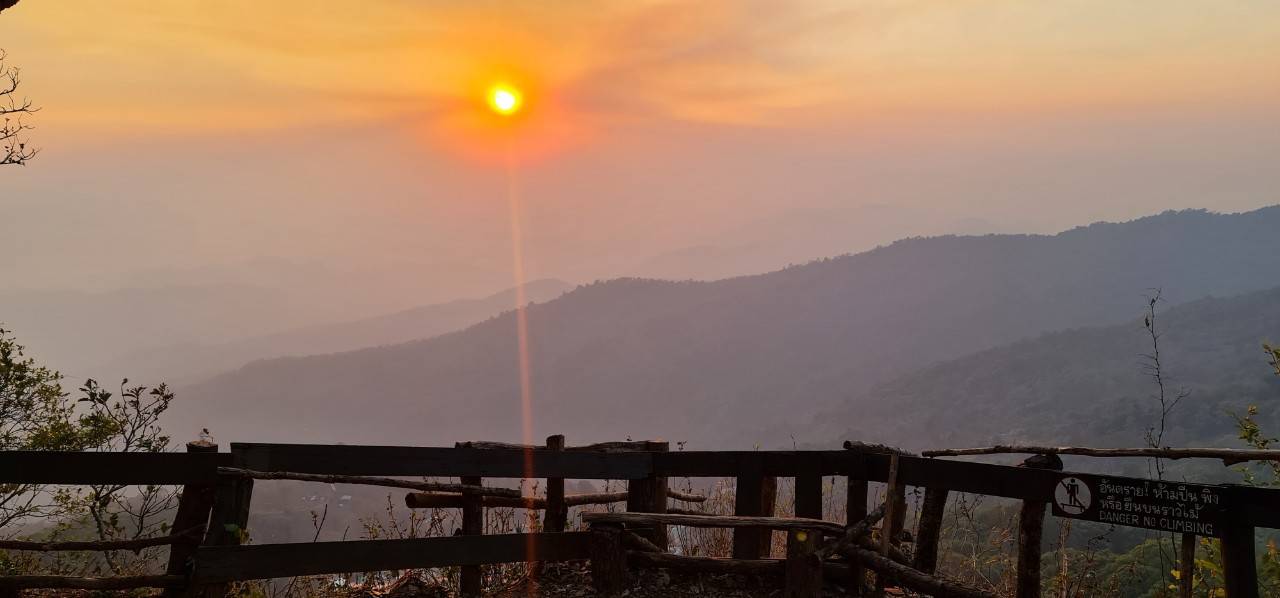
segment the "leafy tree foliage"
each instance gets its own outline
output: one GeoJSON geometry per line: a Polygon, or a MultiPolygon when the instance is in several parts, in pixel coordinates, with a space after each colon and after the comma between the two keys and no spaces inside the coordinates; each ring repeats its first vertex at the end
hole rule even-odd
{"type": "MultiPolygon", "coordinates": [[[[79,388],[79,399],[64,391],[62,375],[25,355],[24,349],[7,330],[0,329],[0,450],[63,451],[162,452],[169,450],[170,440],[157,423],[175,396],[164,383],[154,388],[122,382],[118,396],[91,379],[79,388]]],[[[84,487],[51,487],[34,484],[0,484],[0,538],[31,532],[31,522],[47,521],[53,524],[39,527],[45,537],[92,536],[102,540],[146,537],[169,531],[168,514],[176,499],[176,488],[145,485],[134,490],[124,485],[99,485],[84,487]]],[[[20,555],[0,553],[0,570],[21,571],[56,569],[63,573],[105,569],[113,574],[145,572],[157,556],[154,551],[128,556],[106,554],[99,558],[39,562],[20,555]]]]}
{"type": "MultiPolygon", "coordinates": [[[[37,364],[34,360],[25,356],[23,346],[17,343],[8,331],[0,327],[0,450],[78,451],[100,446],[115,433],[109,421],[100,417],[77,415],[74,403],[63,389],[60,373],[37,364]]],[[[70,507],[70,496],[63,492],[47,495],[43,487],[29,484],[0,484],[0,533],[17,520],[32,517],[44,517],[62,512],[70,507]]]]}

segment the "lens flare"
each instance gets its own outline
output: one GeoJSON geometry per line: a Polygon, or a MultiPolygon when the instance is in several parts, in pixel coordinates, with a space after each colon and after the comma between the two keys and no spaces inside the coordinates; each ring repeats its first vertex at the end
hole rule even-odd
{"type": "Polygon", "coordinates": [[[495,112],[501,115],[508,116],[514,114],[519,111],[522,103],[522,96],[519,90],[509,86],[503,85],[497,85],[490,89],[488,96],[488,102],[491,109],[495,112]]]}

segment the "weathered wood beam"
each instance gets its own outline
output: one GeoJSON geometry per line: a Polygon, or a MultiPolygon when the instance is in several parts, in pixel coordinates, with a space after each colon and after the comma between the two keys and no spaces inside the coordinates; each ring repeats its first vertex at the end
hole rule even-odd
{"type": "Polygon", "coordinates": [[[232,443],[233,452],[238,449],[244,456],[239,466],[258,471],[282,471],[303,473],[372,476],[421,476],[456,477],[476,475],[487,478],[531,478],[562,477],[568,479],[637,479],[649,476],[654,472],[652,454],[644,452],[618,453],[533,450],[498,450],[465,448],[247,443],[232,443]]]}
{"type": "Polygon", "coordinates": [[[96,590],[118,590],[144,588],[154,588],[177,587],[186,584],[187,580],[186,576],[162,575],[108,577],[103,578],[42,575],[19,575],[17,576],[0,576],[0,590],[33,589],[73,589],[96,590]]]}
{"type": "MultiPolygon", "coordinates": [[[[561,477],[547,477],[546,482],[546,505],[543,520],[543,530],[550,532],[562,532],[567,524],[568,514],[568,505],[565,501],[565,479],[561,477]]],[[[565,435],[551,435],[546,440],[547,450],[562,451],[565,447],[565,435]]]]}
{"type": "Polygon", "coordinates": [[[784,568],[784,597],[789,598],[821,598],[823,585],[823,559],[817,556],[816,551],[819,545],[820,535],[810,530],[789,530],[787,537],[787,557],[784,568]]]}
{"type": "Polygon", "coordinates": [[[883,518],[886,510],[886,505],[883,503],[857,522],[842,529],[837,539],[823,546],[818,552],[820,558],[825,559],[835,554],[843,552],[864,536],[870,532],[872,526],[883,518]]]}
{"type": "Polygon", "coordinates": [[[124,540],[44,542],[9,540],[0,540],[0,549],[7,550],[46,552],[69,551],[105,551],[128,550],[136,552],[149,547],[177,544],[198,544],[203,534],[203,526],[197,530],[193,528],[183,533],[156,537],[124,540]]]}
{"type": "Polygon", "coordinates": [[[716,515],[654,514],[646,513],[582,513],[582,519],[588,523],[614,523],[630,525],[644,525],[663,524],[705,528],[764,528],[782,530],[802,529],[819,531],[826,535],[835,536],[845,534],[845,528],[839,524],[815,519],[716,515]]]}
{"type": "Polygon", "coordinates": [[[842,444],[845,450],[862,453],[885,454],[903,456],[916,456],[915,454],[898,448],[882,444],[868,443],[847,440],[842,444]]]}
{"type": "Polygon", "coordinates": [[[151,485],[215,484],[217,480],[216,466],[231,463],[231,454],[219,453],[63,452],[55,451],[7,451],[0,451],[0,484],[104,484],[151,485]]]}
{"type": "Polygon", "coordinates": [[[1131,448],[1101,448],[1066,446],[1053,447],[1049,446],[997,445],[989,447],[927,450],[921,453],[925,457],[961,456],[1007,454],[1063,454],[1096,457],[1135,457],[1176,459],[1191,458],[1207,458],[1223,460],[1226,465],[1232,465],[1248,461],[1280,461],[1280,450],[1237,449],[1223,448],[1151,448],[1147,447],[1131,448]]]}
{"type": "Polygon", "coordinates": [[[665,553],[666,551],[655,544],[648,539],[631,531],[624,530],[622,533],[622,540],[624,545],[631,550],[637,550],[642,552],[659,553],[665,553]]]}
{"type": "MultiPolygon", "coordinates": [[[[853,526],[867,517],[867,506],[868,484],[867,480],[853,477],[848,477],[846,481],[846,518],[847,526],[853,526]]],[[[859,561],[851,560],[848,574],[845,578],[846,591],[852,596],[863,596],[866,578],[865,570],[859,561]]]]}
{"type": "MultiPolygon", "coordinates": [[[[628,563],[637,568],[664,568],[685,571],[711,573],[722,573],[761,576],[783,576],[785,571],[785,559],[734,559],[715,557],[693,556],[636,551],[631,551],[627,553],[628,563]]],[[[849,568],[845,563],[821,562],[825,574],[829,574],[833,577],[848,576],[849,568]]]]}
{"type": "MultiPolygon", "coordinates": [[[[196,536],[197,542],[185,544],[175,544],[170,550],[165,573],[169,575],[189,576],[194,564],[194,555],[198,545],[198,540],[205,537],[215,497],[215,484],[187,484],[182,488],[171,529],[190,530],[183,534],[192,534],[196,536]]],[[[218,453],[218,445],[208,440],[200,440],[186,443],[186,452],[191,453],[218,453]]],[[[166,588],[163,594],[165,598],[176,598],[186,592],[186,588],[166,588]]]]}
{"type": "Polygon", "coordinates": [[[623,527],[613,523],[601,523],[591,527],[589,534],[592,584],[598,596],[613,596],[622,592],[630,582],[630,575],[627,567],[628,555],[622,544],[623,527]]]}
{"type": "MultiPolygon", "coordinates": [[[[405,494],[406,507],[414,508],[461,508],[463,495],[455,493],[422,492],[405,494]]],[[[499,507],[522,508],[538,510],[546,509],[548,505],[547,499],[540,497],[532,497],[486,496],[482,494],[482,503],[487,508],[499,507]]],[[[566,507],[617,503],[627,500],[627,492],[611,492],[568,495],[563,498],[566,507]]],[[[668,498],[689,502],[704,502],[707,497],[672,491],[668,498]]]]}
{"type": "Polygon", "coordinates": [[[195,576],[196,582],[245,580],[403,569],[417,569],[522,562],[532,558],[540,562],[588,559],[590,554],[587,532],[560,533],[481,535],[379,540],[340,541],[228,546],[202,546],[197,553],[195,576]]]}
{"type": "Polygon", "coordinates": [[[1195,551],[1197,540],[1195,535],[1185,533],[1181,535],[1179,566],[1178,598],[1192,598],[1194,589],[1195,551]]]}
{"type": "Polygon", "coordinates": [[[942,525],[949,493],[945,488],[926,488],[923,503],[921,507],[916,533],[913,567],[925,573],[933,573],[936,569],[936,565],[942,525]]]}
{"type": "Polygon", "coordinates": [[[884,576],[906,588],[938,598],[1000,598],[998,594],[971,587],[959,582],[923,573],[905,565],[900,564],[874,551],[861,548],[853,548],[846,552],[868,567],[877,572],[878,576],[884,576]]]}
{"type": "MultiPolygon", "coordinates": [[[[460,530],[462,535],[478,536],[484,534],[484,511],[482,501],[484,497],[473,493],[463,495],[461,526],[460,530]]],[[[479,565],[465,565],[460,568],[459,583],[459,595],[466,597],[479,597],[482,592],[482,572],[479,565]]],[[[477,476],[465,476],[459,479],[462,483],[473,486],[481,486],[483,479],[477,476]]]]}
{"type": "MultiPolygon", "coordinates": [[[[650,450],[649,446],[651,441],[613,441],[571,447],[567,446],[562,449],[568,452],[638,452],[650,450]]],[[[490,441],[465,441],[455,443],[455,448],[466,448],[500,450],[539,450],[549,448],[548,446],[490,441]]]]}
{"type": "Polygon", "coordinates": [[[732,559],[678,555],[667,553],[633,552],[627,554],[628,562],[636,567],[663,568],[690,571],[752,575],[782,575],[784,570],[784,561],[777,559],[732,559]]]}
{"type": "Polygon", "coordinates": [[[350,475],[316,474],[278,471],[260,471],[230,467],[218,467],[219,475],[265,480],[290,480],[337,484],[367,485],[410,489],[437,492],[473,493],[485,496],[511,497],[520,498],[520,491],[516,489],[487,487],[464,484],[413,481],[394,478],[350,475]]]}
{"type": "MultiPolygon", "coordinates": [[[[1026,500],[1021,504],[1018,522],[1017,564],[1015,598],[1041,598],[1041,566],[1043,523],[1048,503],[1042,500],[1026,500]]],[[[1025,460],[1020,467],[1054,470],[1062,470],[1062,460],[1055,455],[1037,455],[1025,460]]]]}

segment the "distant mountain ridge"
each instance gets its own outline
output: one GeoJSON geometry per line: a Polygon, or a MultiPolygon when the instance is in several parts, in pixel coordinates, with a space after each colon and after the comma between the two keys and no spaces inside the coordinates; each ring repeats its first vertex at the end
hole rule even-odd
{"type": "MultiPolygon", "coordinates": [[[[115,372],[127,372],[136,378],[163,380],[197,380],[265,358],[333,353],[383,345],[391,345],[435,336],[463,328],[511,309],[516,303],[515,289],[508,289],[486,297],[456,300],[439,304],[423,306],[374,317],[297,328],[281,332],[218,343],[177,345],[150,349],[124,355],[96,369],[115,372]]],[[[536,302],[552,299],[572,288],[569,283],[552,278],[527,282],[524,289],[525,301],[536,302]]]]}
{"type": "MultiPolygon", "coordinates": [[[[804,430],[813,417],[896,377],[925,366],[1049,331],[1130,321],[1141,310],[1144,291],[1161,286],[1172,304],[1214,295],[1231,295],[1275,286],[1280,266],[1280,206],[1245,213],[1169,212],[1124,223],[1100,223],[1050,235],[997,235],[908,239],[864,253],[819,261],[766,274],[708,282],[676,282],[624,279],[587,285],[528,310],[536,434],[574,433],[571,442],[631,437],[663,437],[704,446],[746,446],[784,442],[784,430],[804,430]]],[[[423,341],[341,354],[264,361],[182,390],[182,421],[231,427],[222,437],[250,440],[446,443],[462,439],[518,439],[521,428],[514,315],[508,314],[466,329],[423,341]]]]}

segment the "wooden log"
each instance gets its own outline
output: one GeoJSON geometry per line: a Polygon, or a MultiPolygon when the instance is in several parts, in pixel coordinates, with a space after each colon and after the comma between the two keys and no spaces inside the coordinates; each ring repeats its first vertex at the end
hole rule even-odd
{"type": "Polygon", "coordinates": [[[567,448],[566,450],[577,452],[625,452],[648,451],[654,450],[651,448],[653,441],[613,441],[607,442],[596,443],[567,448]]]}
{"type": "MultiPolygon", "coordinates": [[[[735,515],[743,519],[758,519],[763,513],[762,497],[764,476],[757,474],[745,474],[737,476],[735,492],[735,515]]],[[[732,555],[734,559],[758,559],[765,554],[765,547],[762,541],[762,535],[757,531],[753,529],[745,531],[735,530],[733,536],[733,548],[732,555]]]]}
{"type": "Polygon", "coordinates": [[[1224,586],[1227,598],[1258,598],[1258,591],[1256,561],[1254,538],[1254,527],[1243,521],[1237,520],[1228,522],[1224,527],[1221,539],[1224,586]]]}
{"type": "Polygon", "coordinates": [[[639,568],[664,568],[676,570],[744,575],[782,575],[784,571],[784,561],[777,559],[731,559],[712,557],[702,557],[678,555],[668,553],[628,552],[627,557],[629,564],[639,568]]]}
{"type": "Polygon", "coordinates": [[[1064,454],[1095,457],[1134,457],[1176,459],[1191,458],[1202,458],[1221,459],[1227,466],[1249,461],[1280,461],[1280,450],[1257,449],[1203,448],[1100,448],[1065,446],[1060,447],[1015,445],[998,445],[989,447],[927,450],[922,452],[923,457],[989,455],[1000,454],[1064,454]]]}
{"type": "Polygon", "coordinates": [[[875,551],[855,547],[847,551],[867,567],[877,572],[877,577],[885,577],[906,588],[938,598],[1000,598],[997,594],[974,588],[958,582],[920,572],[908,566],[897,563],[875,551]]]}
{"type": "Polygon", "coordinates": [[[628,526],[644,526],[658,523],[703,528],[764,528],[780,530],[811,529],[829,536],[839,536],[846,533],[846,529],[839,524],[815,519],[705,515],[626,513],[582,513],[583,520],[589,524],[604,523],[624,524],[628,526]]]}
{"type": "Polygon", "coordinates": [[[622,526],[605,522],[591,525],[590,530],[591,574],[593,586],[598,595],[605,596],[617,595],[626,589],[630,582],[627,567],[627,554],[622,545],[622,526]]]}
{"type": "MultiPolygon", "coordinates": [[[[454,493],[426,493],[408,493],[405,497],[406,506],[413,508],[462,508],[462,495],[454,493]]],[[[547,499],[538,497],[482,496],[482,503],[485,508],[505,507],[510,508],[525,508],[539,510],[547,508],[547,499]]],[[[570,495],[563,497],[566,507],[587,505],[610,504],[627,500],[627,492],[611,492],[570,495]]],[[[707,497],[672,491],[670,498],[690,502],[704,502],[707,497]]]]}
{"type": "MultiPolygon", "coordinates": [[[[567,523],[568,513],[568,507],[565,501],[565,479],[561,477],[547,477],[546,482],[546,511],[543,522],[543,530],[550,532],[563,532],[567,523]]],[[[552,435],[547,438],[546,445],[548,450],[561,451],[565,448],[565,435],[552,435]]]]}
{"type": "Polygon", "coordinates": [[[204,526],[200,526],[198,534],[196,529],[189,529],[182,533],[156,537],[124,540],[46,542],[7,540],[0,540],[0,550],[10,550],[44,552],[75,551],[109,551],[126,550],[138,552],[146,548],[165,545],[197,545],[203,536],[204,526]]]}
{"type": "Polygon", "coordinates": [[[819,556],[823,559],[842,552],[852,546],[861,538],[869,533],[873,525],[884,517],[886,505],[883,503],[861,520],[852,525],[842,528],[836,539],[823,546],[819,551],[819,556]]]}
{"type": "MultiPolygon", "coordinates": [[[[199,539],[205,536],[214,501],[215,484],[187,484],[182,489],[172,527],[177,530],[188,530],[196,538],[195,542],[172,546],[165,572],[170,575],[190,576],[193,566],[193,560],[199,539]]],[[[218,445],[208,441],[200,440],[186,444],[186,452],[191,453],[218,453],[218,445]]],[[[176,588],[169,588],[164,591],[165,598],[177,598],[182,592],[176,588]]]]}
{"type": "Polygon", "coordinates": [[[94,590],[120,590],[146,588],[162,588],[181,587],[187,583],[186,576],[170,575],[155,575],[108,577],[101,578],[45,575],[19,575],[15,576],[0,576],[0,590],[9,591],[28,589],[71,589],[94,590]]]}
{"type": "Polygon", "coordinates": [[[915,547],[913,563],[914,568],[922,572],[931,574],[935,572],[936,568],[940,535],[949,492],[944,488],[926,488],[915,536],[915,547]]]}
{"type": "Polygon", "coordinates": [[[266,480],[290,480],[337,484],[369,485],[376,486],[401,488],[435,492],[474,493],[489,496],[520,498],[520,489],[484,487],[479,487],[463,484],[417,481],[383,477],[324,474],[316,474],[276,471],[256,471],[242,468],[228,467],[218,467],[219,475],[266,480]]]}
{"type": "MultiPolygon", "coordinates": [[[[867,504],[868,484],[866,480],[849,477],[846,482],[846,523],[849,528],[856,525],[867,517],[867,504]]],[[[851,560],[848,577],[846,579],[846,592],[852,596],[860,596],[864,593],[866,578],[865,570],[860,561],[851,560]]]]}
{"type": "MultiPolygon", "coordinates": [[[[1015,594],[1016,598],[1041,598],[1041,545],[1045,512],[1048,503],[1042,500],[1024,500],[1020,509],[1018,528],[1018,545],[1017,574],[1015,594]]],[[[1062,460],[1055,455],[1036,455],[1025,460],[1022,466],[1040,469],[1062,470],[1062,460]]]]}
{"type": "Polygon", "coordinates": [[[1197,540],[1195,534],[1183,533],[1181,537],[1178,592],[1179,598],[1192,598],[1195,566],[1195,550],[1197,540]]]}
{"type": "Polygon", "coordinates": [[[343,541],[203,547],[196,553],[196,582],[247,580],[374,571],[452,567],[464,565],[483,565],[527,561],[531,545],[535,558],[541,562],[589,559],[589,535],[585,532],[480,535],[378,540],[343,541]]]}
{"type": "Polygon", "coordinates": [[[860,453],[866,453],[905,456],[915,456],[914,454],[898,448],[882,444],[867,443],[856,441],[844,441],[843,446],[844,450],[860,453]]]}
{"type": "Polygon", "coordinates": [[[637,550],[642,552],[661,553],[666,551],[654,544],[646,538],[633,532],[624,530],[622,537],[623,543],[625,547],[631,550],[637,550]]]}
{"type": "MultiPolygon", "coordinates": [[[[440,493],[407,493],[405,497],[405,505],[410,508],[463,508],[467,501],[462,494],[440,493]]],[[[524,508],[543,509],[547,506],[545,499],[532,497],[524,498],[518,498],[487,496],[480,496],[480,503],[485,508],[524,508]]]]}
{"type": "Polygon", "coordinates": [[[788,598],[818,598],[822,597],[823,577],[822,559],[816,554],[820,534],[807,530],[790,530],[788,534],[784,594],[788,598]]]}
{"type": "MultiPolygon", "coordinates": [[[[891,547],[889,552],[886,556],[892,560],[903,565],[912,566],[912,561],[902,549],[898,547],[891,547]]],[[[860,547],[864,549],[879,552],[882,548],[880,544],[868,536],[862,536],[855,541],[854,546],[860,547]]],[[[842,554],[849,556],[846,550],[842,554]]],[[[851,557],[850,560],[856,560],[851,557]]]]}
{"type": "MultiPolygon", "coordinates": [[[[667,502],[668,478],[654,474],[642,479],[634,479],[629,482],[628,489],[627,508],[628,512],[651,513],[665,513],[667,509],[667,502]]],[[[665,550],[668,545],[668,536],[665,524],[657,523],[650,529],[639,532],[652,542],[665,550]]],[[[669,442],[646,442],[646,450],[653,452],[667,452],[669,448],[669,442]]]]}
{"type": "MultiPolygon", "coordinates": [[[[462,535],[483,535],[484,529],[484,513],[481,495],[467,494],[463,495],[462,518],[460,531],[462,535]]],[[[460,585],[459,592],[461,596],[470,597],[477,597],[482,595],[482,573],[479,565],[462,566],[460,572],[460,585]]],[[[482,485],[482,478],[475,476],[467,476],[460,479],[463,484],[474,486],[482,485]]]]}

